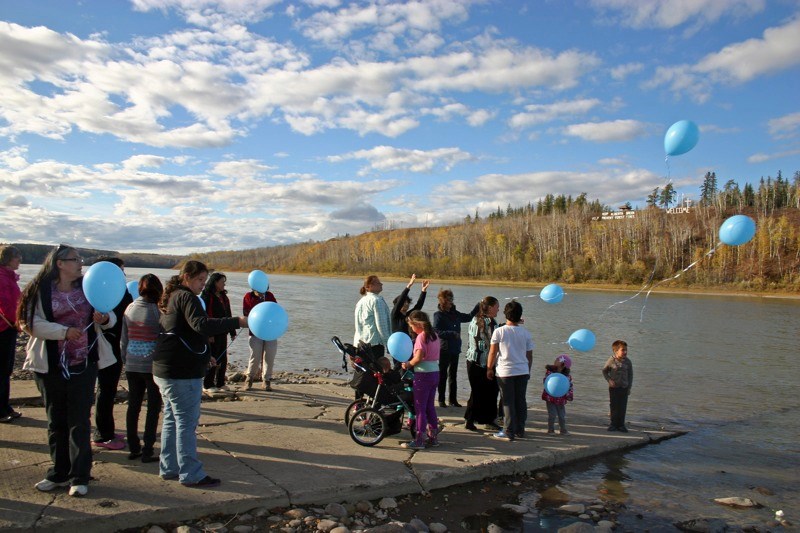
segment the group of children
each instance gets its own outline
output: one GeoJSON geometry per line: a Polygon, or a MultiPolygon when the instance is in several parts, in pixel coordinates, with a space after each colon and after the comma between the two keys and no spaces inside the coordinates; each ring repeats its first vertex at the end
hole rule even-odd
{"type": "MultiPolygon", "coordinates": [[[[530,376],[534,344],[530,332],[522,326],[522,305],[513,299],[504,308],[506,322],[492,333],[486,373],[488,379],[497,379],[503,406],[503,427],[493,437],[500,440],[509,441],[524,437],[527,414],[526,390],[530,376]]],[[[412,311],[407,320],[410,328],[416,335],[411,359],[403,364],[403,368],[414,370],[413,386],[417,428],[416,440],[400,444],[404,447],[417,450],[438,446],[439,425],[434,403],[436,390],[440,344],[427,314],[421,311],[412,311]]],[[[632,363],[627,357],[627,342],[617,339],[612,345],[613,354],[602,367],[602,373],[609,385],[610,419],[609,431],[627,432],[625,421],[626,408],[633,381],[632,363]]],[[[544,380],[554,373],[564,374],[569,381],[569,390],[564,394],[555,398],[544,388],[541,398],[546,402],[548,414],[548,434],[554,434],[556,418],[559,424],[560,434],[567,435],[565,404],[573,399],[573,385],[570,373],[572,361],[568,354],[560,354],[551,365],[546,365],[544,380]]]]}

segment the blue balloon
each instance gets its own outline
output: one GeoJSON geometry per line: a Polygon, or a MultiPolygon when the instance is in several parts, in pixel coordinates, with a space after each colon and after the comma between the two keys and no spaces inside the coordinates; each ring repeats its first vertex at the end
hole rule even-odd
{"type": "Polygon", "coordinates": [[[568,343],[570,347],[578,351],[584,352],[592,350],[594,348],[596,340],[595,334],[591,331],[587,329],[579,329],[572,333],[568,339],[568,343]]]}
{"type": "Polygon", "coordinates": [[[694,122],[687,120],[681,120],[672,125],[666,133],[664,140],[664,147],[665,151],[668,156],[676,156],[686,153],[694,148],[699,139],[699,128],[694,122]]]}
{"type": "Polygon", "coordinates": [[[269,282],[267,274],[260,270],[254,270],[249,273],[248,279],[248,283],[251,289],[263,294],[266,293],[269,287],[269,282]]]}
{"type": "Polygon", "coordinates": [[[724,243],[733,246],[738,246],[746,243],[752,239],[755,234],[756,229],[756,225],[753,219],[745,215],[735,215],[724,221],[719,230],[719,239],[724,243]]]}
{"type": "Polygon", "coordinates": [[[113,310],[121,301],[127,289],[124,272],[112,262],[101,261],[92,265],[83,277],[82,286],[86,298],[95,310],[102,313],[107,313],[113,310]]]}
{"type": "Polygon", "coordinates": [[[135,281],[131,281],[126,284],[128,292],[129,292],[134,299],[139,297],[138,286],[138,281],[133,280],[135,281]]]}
{"type": "Polygon", "coordinates": [[[544,302],[553,304],[558,303],[563,299],[564,293],[562,288],[557,284],[549,284],[542,289],[539,296],[544,302]]]}
{"type": "Polygon", "coordinates": [[[569,379],[564,375],[560,373],[552,373],[545,379],[544,388],[549,395],[555,398],[559,398],[564,396],[568,393],[570,386],[569,379]]]}
{"type": "Polygon", "coordinates": [[[288,327],[289,320],[286,311],[278,304],[274,302],[262,302],[253,307],[248,316],[248,326],[251,332],[260,339],[267,341],[276,340],[284,334],[288,327]]]}
{"type": "Polygon", "coordinates": [[[394,332],[389,338],[387,344],[387,348],[390,355],[399,362],[405,362],[411,359],[413,351],[413,343],[409,335],[403,332],[394,332]]]}

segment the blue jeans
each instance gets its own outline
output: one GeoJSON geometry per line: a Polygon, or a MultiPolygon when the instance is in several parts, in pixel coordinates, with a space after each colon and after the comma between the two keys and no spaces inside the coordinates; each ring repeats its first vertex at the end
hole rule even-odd
{"type": "Polygon", "coordinates": [[[501,392],[504,414],[504,431],[513,437],[524,434],[527,412],[526,391],[529,379],[529,374],[506,377],[496,377],[501,392]]]}
{"type": "Polygon", "coordinates": [[[159,470],[162,477],[168,478],[177,476],[180,482],[184,484],[196,483],[206,477],[202,464],[197,457],[197,448],[196,429],[199,422],[203,382],[202,378],[192,379],[165,379],[154,376],[154,380],[160,390],[164,406],[164,416],[162,425],[159,470]]]}

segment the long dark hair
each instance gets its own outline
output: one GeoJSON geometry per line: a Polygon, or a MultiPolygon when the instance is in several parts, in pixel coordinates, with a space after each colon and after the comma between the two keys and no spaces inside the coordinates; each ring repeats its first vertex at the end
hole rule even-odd
{"type": "Polygon", "coordinates": [[[153,274],[145,274],[140,279],[138,283],[138,291],[140,296],[146,301],[150,303],[158,303],[164,291],[163,285],[158,277],[153,274]]]}
{"type": "MultiPolygon", "coordinates": [[[[23,290],[17,310],[17,320],[19,324],[27,324],[26,329],[31,330],[36,305],[36,301],[41,287],[44,283],[51,283],[59,278],[59,270],[57,266],[57,261],[65,258],[70,253],[77,250],[73,247],[65,244],[61,244],[51,250],[46,257],[40,270],[26,286],[23,290]]],[[[82,277],[74,282],[73,286],[80,286],[82,277]]]]}
{"type": "MultiPolygon", "coordinates": [[[[227,280],[227,276],[220,272],[213,272],[209,277],[201,293],[201,295],[204,299],[208,298],[212,295],[215,295],[215,287],[217,282],[221,279],[227,280]]],[[[227,294],[227,290],[223,290],[221,294],[225,295],[227,294]]]]}
{"type": "Polygon", "coordinates": [[[427,313],[419,310],[415,310],[410,313],[406,321],[410,324],[416,323],[422,325],[425,336],[425,341],[430,342],[438,338],[427,313]]]}
{"type": "Polygon", "coordinates": [[[159,303],[159,307],[162,312],[166,314],[170,295],[181,286],[184,278],[192,278],[209,270],[204,263],[194,260],[190,260],[185,263],[178,275],[173,276],[169,279],[165,288],[163,294],[159,303]]]}
{"type": "Polygon", "coordinates": [[[486,296],[479,302],[479,310],[475,317],[477,322],[479,336],[483,336],[485,332],[486,321],[483,319],[490,318],[494,322],[494,317],[488,317],[488,310],[500,302],[494,296],[486,296]]]}

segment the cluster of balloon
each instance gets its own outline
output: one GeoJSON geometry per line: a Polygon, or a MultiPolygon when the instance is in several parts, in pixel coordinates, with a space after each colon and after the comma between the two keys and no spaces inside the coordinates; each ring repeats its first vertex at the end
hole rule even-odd
{"type": "Polygon", "coordinates": [[[263,294],[266,293],[269,287],[269,282],[267,274],[260,270],[252,270],[248,276],[248,283],[251,289],[258,292],[263,294]]]}
{"type": "Polygon", "coordinates": [[[274,302],[262,302],[253,307],[248,316],[248,327],[253,335],[262,340],[269,341],[276,340],[284,334],[288,327],[289,321],[286,311],[278,304],[274,302]]]}
{"type": "Polygon", "coordinates": [[[405,362],[410,360],[413,352],[413,343],[409,335],[403,332],[396,332],[389,336],[387,343],[387,348],[390,355],[398,362],[405,362]]]}
{"type": "Polygon", "coordinates": [[[694,148],[699,140],[699,128],[695,123],[689,120],[682,120],[675,123],[667,130],[664,140],[664,149],[667,156],[675,156],[685,154],[694,148]]]}
{"type": "Polygon", "coordinates": [[[130,294],[134,299],[139,297],[138,286],[138,281],[133,280],[135,281],[131,281],[126,284],[127,288],[127,289],[130,294]]]}
{"type": "Polygon", "coordinates": [[[756,228],[755,220],[745,215],[734,215],[723,222],[719,230],[719,240],[725,244],[732,246],[738,246],[749,242],[755,234],[756,228]]]}
{"type": "Polygon", "coordinates": [[[572,333],[568,339],[568,343],[571,348],[578,351],[585,352],[592,350],[594,348],[596,340],[595,334],[590,329],[579,329],[572,333]]]}
{"type": "Polygon", "coordinates": [[[552,283],[546,286],[542,289],[539,296],[546,303],[552,304],[559,303],[563,300],[564,293],[563,289],[557,284],[552,283]]]}
{"type": "Polygon", "coordinates": [[[552,373],[545,379],[544,388],[549,395],[555,398],[559,398],[564,396],[568,393],[570,385],[569,380],[566,376],[560,373],[552,373]]]}
{"type": "Polygon", "coordinates": [[[86,298],[95,310],[102,313],[108,313],[116,307],[122,299],[127,289],[124,272],[112,262],[102,261],[92,265],[83,277],[82,286],[86,298]]]}

